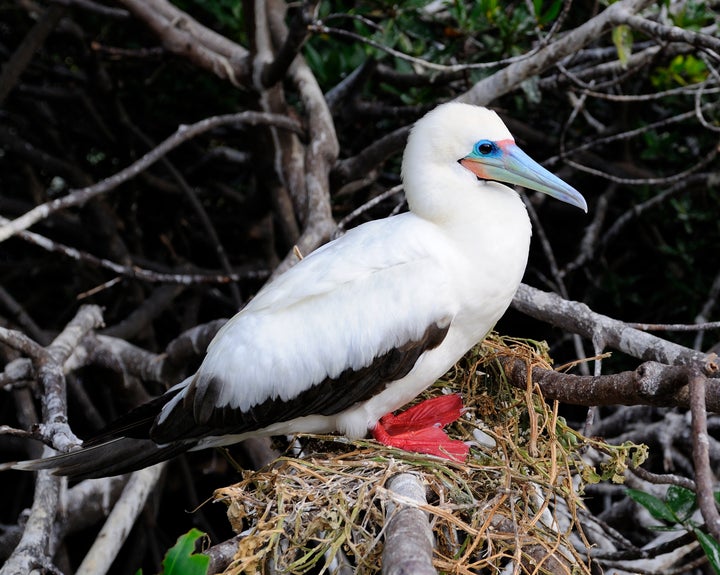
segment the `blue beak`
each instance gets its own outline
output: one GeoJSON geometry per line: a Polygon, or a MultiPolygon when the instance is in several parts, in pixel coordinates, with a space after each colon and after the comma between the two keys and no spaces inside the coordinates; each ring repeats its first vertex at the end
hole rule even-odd
{"type": "Polygon", "coordinates": [[[513,140],[505,140],[494,142],[483,140],[476,144],[472,153],[460,160],[461,165],[473,172],[478,177],[485,180],[493,180],[518,185],[544,193],[564,202],[575,206],[587,212],[587,203],[583,196],[575,189],[536,162],[518,147],[513,140]]]}

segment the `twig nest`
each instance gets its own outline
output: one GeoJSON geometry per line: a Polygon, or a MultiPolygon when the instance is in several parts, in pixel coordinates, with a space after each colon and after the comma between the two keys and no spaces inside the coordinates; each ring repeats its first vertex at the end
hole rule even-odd
{"type": "Polygon", "coordinates": [[[557,415],[557,405],[547,405],[529,382],[527,393],[506,383],[496,357],[501,354],[514,354],[531,362],[548,363],[548,359],[529,343],[492,337],[474,350],[426,395],[450,392],[462,394],[469,412],[449,428],[452,435],[472,445],[469,460],[463,463],[399,451],[368,440],[350,442],[343,438],[303,436],[304,457],[282,457],[266,469],[245,472],[241,483],[216,491],[216,499],[228,505],[228,517],[235,532],[244,534],[227,575],[258,573],[315,573],[324,568],[361,575],[380,573],[389,506],[398,504],[388,482],[398,474],[409,473],[421,481],[428,502],[418,504],[434,534],[433,568],[454,573],[468,573],[486,569],[496,572],[515,564],[522,573],[553,572],[590,573],[588,558],[580,555],[571,542],[576,536],[586,541],[580,520],[583,513],[582,490],[586,482],[621,478],[628,460],[639,451],[632,445],[612,446],[580,436],[557,415]],[[589,446],[608,455],[600,468],[590,467],[579,454],[589,446]]]}

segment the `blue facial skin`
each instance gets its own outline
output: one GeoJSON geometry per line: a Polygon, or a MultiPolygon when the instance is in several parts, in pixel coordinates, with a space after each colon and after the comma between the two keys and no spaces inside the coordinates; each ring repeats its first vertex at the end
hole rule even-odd
{"type": "Polygon", "coordinates": [[[473,150],[473,154],[479,158],[488,158],[492,157],[496,158],[501,156],[503,152],[499,146],[495,142],[488,140],[480,140],[474,145],[473,150]]]}

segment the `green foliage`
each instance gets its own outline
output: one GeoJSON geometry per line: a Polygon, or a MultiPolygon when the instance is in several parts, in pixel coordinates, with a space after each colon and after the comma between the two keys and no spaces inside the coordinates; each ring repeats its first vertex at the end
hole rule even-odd
{"type": "Polygon", "coordinates": [[[624,482],[624,475],[628,467],[634,468],[640,466],[647,459],[649,451],[646,445],[642,444],[635,444],[631,442],[625,442],[620,445],[609,445],[601,443],[596,444],[596,447],[609,457],[595,468],[588,467],[581,470],[583,480],[590,484],[608,480],[614,483],[620,484],[624,482]]]}
{"type": "Polygon", "coordinates": [[[188,12],[199,11],[213,18],[215,23],[214,27],[222,29],[225,34],[232,37],[234,35],[227,33],[231,31],[241,37],[244,33],[244,22],[241,2],[237,0],[185,0],[176,3],[188,12]]]}
{"type": "Polygon", "coordinates": [[[720,546],[716,540],[707,534],[701,531],[697,528],[693,528],[693,532],[696,536],[703,550],[708,558],[709,562],[716,574],[720,574],[720,546]]]}
{"type": "MultiPolygon", "coordinates": [[[[656,530],[675,530],[684,529],[695,534],[709,562],[716,574],[720,575],[720,543],[701,529],[690,517],[698,508],[696,494],[690,490],[676,485],[671,485],[668,489],[664,500],[642,491],[634,489],[627,489],[628,496],[646,509],[656,519],[664,523],[666,525],[653,527],[656,530]]],[[[714,497],[720,504],[720,492],[715,492],[714,497]]]]}
{"type": "Polygon", "coordinates": [[[626,25],[620,25],[612,29],[612,39],[617,51],[619,60],[623,67],[627,66],[628,60],[632,52],[633,40],[633,36],[631,28],[626,25]]]}
{"type": "MultiPolygon", "coordinates": [[[[162,563],[162,570],[159,575],[206,575],[208,570],[210,560],[209,556],[194,553],[197,540],[206,535],[197,529],[193,528],[188,532],[178,538],[176,543],[173,547],[169,549],[162,563]]],[[[143,575],[140,569],[136,575],[143,575]]]]}
{"type": "Polygon", "coordinates": [[[206,535],[202,532],[194,528],[187,533],[179,537],[176,544],[167,553],[163,561],[163,570],[160,575],[206,575],[210,559],[208,556],[194,553],[196,541],[206,535]]]}
{"type": "Polygon", "coordinates": [[[563,0],[553,0],[549,2],[542,0],[533,0],[533,5],[538,25],[545,26],[550,25],[558,15],[563,5],[563,0]]]}
{"type": "Polygon", "coordinates": [[[703,0],[693,0],[688,2],[676,3],[673,7],[674,11],[669,14],[675,26],[685,29],[696,31],[705,26],[713,24],[716,19],[716,14],[713,12],[711,4],[703,0]]]}
{"type": "Polygon", "coordinates": [[[679,86],[685,86],[691,84],[695,84],[705,81],[709,73],[705,63],[691,54],[683,55],[681,54],[674,57],[670,62],[668,66],[656,68],[650,78],[653,86],[659,90],[665,90],[679,86]]]}
{"type": "MultiPolygon", "coordinates": [[[[350,41],[345,37],[331,33],[311,36],[305,46],[304,55],[324,89],[329,89],[367,58],[372,58],[392,66],[399,72],[414,72],[416,66],[405,59],[390,54],[379,46],[392,49],[412,57],[443,65],[467,64],[491,62],[528,52],[537,40],[537,29],[550,25],[557,16],[562,6],[562,0],[534,0],[531,11],[525,2],[509,4],[496,0],[481,0],[477,2],[448,1],[442,11],[442,15],[428,9],[426,0],[402,0],[390,6],[375,2],[331,2],[326,0],[320,4],[319,19],[331,29],[339,29],[365,39],[366,43],[350,41]]],[[[415,88],[399,91],[383,84],[379,89],[409,105],[428,102],[430,96],[425,88],[415,88]]],[[[471,71],[470,77],[477,81],[494,69],[490,67],[471,71]]],[[[373,92],[373,99],[378,99],[379,93],[373,92]]]]}

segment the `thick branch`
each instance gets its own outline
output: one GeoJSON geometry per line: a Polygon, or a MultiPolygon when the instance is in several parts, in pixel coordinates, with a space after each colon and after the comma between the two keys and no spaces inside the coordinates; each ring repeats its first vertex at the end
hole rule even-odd
{"type": "MultiPolygon", "coordinates": [[[[50,557],[53,553],[49,552],[54,545],[52,540],[54,523],[60,497],[60,484],[66,480],[54,476],[48,471],[39,471],[37,476],[33,498],[33,503],[20,542],[6,562],[0,570],[0,575],[17,575],[26,573],[37,572],[35,568],[42,567],[51,573],[58,571],[52,566],[50,557]]],[[[48,456],[54,453],[47,447],[43,452],[43,456],[48,456]]]]}
{"type": "Polygon", "coordinates": [[[538,290],[522,283],[512,303],[513,307],[525,314],[570,332],[579,334],[593,341],[601,342],[604,346],[616,349],[639,359],[673,365],[683,365],[694,366],[710,377],[717,377],[720,369],[717,362],[717,357],[693,350],[629,327],[625,323],[594,312],[584,303],[566,300],[555,294],[538,290]]]}
{"type": "Polygon", "coordinates": [[[93,544],[76,572],[76,575],[104,575],[108,571],[125,541],[160,477],[166,463],[162,463],[133,473],[123,492],[93,544]]]}
{"type": "Polygon", "coordinates": [[[619,14],[628,12],[633,13],[641,10],[652,3],[652,0],[622,0],[611,5],[603,12],[562,37],[541,49],[530,57],[511,64],[494,74],[480,81],[457,99],[461,101],[478,105],[485,105],[516,88],[525,80],[540,73],[554,65],[563,58],[578,51],[589,43],[594,41],[614,24],[619,14]]]}
{"type": "MultiPolygon", "coordinates": [[[[43,424],[46,432],[56,446],[66,449],[79,442],[72,433],[67,423],[67,412],[65,382],[62,366],[75,349],[83,337],[91,330],[102,324],[102,316],[98,306],[84,306],[45,352],[33,357],[37,375],[43,391],[42,398],[43,424]]],[[[0,575],[9,575],[19,573],[30,573],[39,565],[52,572],[51,559],[54,554],[56,513],[59,507],[62,480],[46,471],[40,471],[37,477],[33,502],[28,520],[20,542],[17,547],[0,572],[0,575]]],[[[51,451],[46,448],[42,455],[52,455],[51,451]]]]}
{"type": "Polygon", "coordinates": [[[238,550],[239,545],[244,536],[242,535],[236,535],[236,536],[215,545],[204,551],[203,554],[210,557],[210,563],[208,567],[208,574],[212,575],[224,573],[233,560],[238,550]]]}
{"type": "MultiPolygon", "coordinates": [[[[636,370],[601,376],[579,376],[555,371],[537,366],[532,367],[532,381],[539,386],[545,398],[571,404],[590,406],[617,405],[650,405],[664,407],[681,407],[686,408],[690,406],[689,383],[695,370],[684,366],[669,366],[654,362],[646,362],[639,366],[636,370]]],[[[527,385],[527,365],[524,360],[506,356],[500,359],[510,383],[518,388],[525,389],[527,385]]],[[[707,402],[706,406],[709,411],[720,412],[720,381],[716,379],[707,379],[707,402]]]]}
{"type": "MultiPolygon", "coordinates": [[[[266,150],[263,155],[271,165],[261,169],[266,172],[271,168],[274,173],[273,177],[264,176],[263,184],[271,193],[276,219],[281,229],[286,248],[294,245],[300,234],[300,226],[297,224],[305,219],[306,192],[303,181],[305,170],[302,145],[294,135],[269,127],[266,133],[266,142],[264,146],[270,149],[271,153],[266,150]]],[[[291,115],[285,95],[285,85],[279,82],[274,82],[270,85],[263,85],[263,73],[275,60],[275,45],[286,44],[288,32],[284,23],[286,8],[285,2],[270,5],[264,0],[249,0],[243,3],[248,25],[253,24],[248,30],[252,52],[253,84],[258,94],[258,102],[264,111],[281,115],[291,115]]]]}
{"type": "Polygon", "coordinates": [[[83,343],[85,357],[79,359],[79,363],[87,365],[96,365],[101,366],[121,374],[138,377],[144,381],[155,381],[169,384],[173,382],[165,375],[165,356],[154,354],[121,339],[102,335],[90,334],[83,343]]]}
{"type": "Polygon", "coordinates": [[[120,496],[127,482],[128,476],[115,476],[107,478],[83,481],[68,489],[63,504],[63,513],[65,521],[60,526],[64,534],[76,533],[97,524],[108,515],[110,510],[120,496]]]}
{"type": "Polygon", "coordinates": [[[236,86],[249,86],[250,70],[249,55],[246,49],[218,33],[202,25],[166,0],[118,0],[123,5],[155,32],[166,49],[173,53],[186,58],[203,69],[209,70],[221,78],[227,79],[236,86]]]}
{"type": "Polygon", "coordinates": [[[366,147],[357,155],[338,161],[334,167],[332,175],[334,180],[340,185],[363,176],[375,168],[388,158],[397,153],[401,152],[406,141],[411,127],[407,125],[397,129],[384,136],[366,147]]]}
{"type": "Polygon", "coordinates": [[[282,80],[291,64],[302,48],[309,34],[308,25],[313,19],[317,4],[317,0],[309,2],[303,2],[294,12],[285,40],[275,56],[274,60],[263,67],[261,75],[262,86],[269,87],[282,80]]]}
{"type": "Polygon", "coordinates": [[[397,497],[398,503],[389,500],[387,507],[387,516],[382,564],[382,575],[402,575],[406,574],[421,575],[437,575],[432,563],[434,538],[427,514],[418,507],[427,504],[424,488],[416,474],[404,473],[391,478],[387,484],[389,491],[397,497]]]}
{"type": "Polygon", "coordinates": [[[720,514],[714,497],[715,479],[711,465],[707,422],[706,399],[706,384],[709,380],[696,371],[690,381],[691,412],[692,416],[693,460],[695,472],[695,480],[697,487],[697,501],[708,530],[716,541],[720,541],[720,514]]]}
{"type": "MultiPolygon", "coordinates": [[[[302,254],[307,254],[329,239],[336,226],[331,210],[329,174],[339,155],[339,145],[332,117],[319,84],[303,57],[299,55],[293,62],[289,70],[290,79],[297,89],[308,118],[307,126],[309,143],[305,148],[305,173],[304,180],[307,205],[303,220],[304,228],[297,242],[297,247],[302,254]]],[[[284,24],[271,17],[270,23],[274,36],[279,37],[285,34],[284,24]]],[[[295,255],[291,251],[275,272],[280,273],[296,262],[295,255]]],[[[277,15],[279,0],[275,0],[268,5],[276,8],[271,15],[277,15]]]]}
{"type": "Polygon", "coordinates": [[[659,38],[666,42],[681,42],[689,44],[697,48],[705,48],[716,52],[720,52],[720,40],[710,33],[700,33],[680,28],[676,26],[667,26],[647,19],[637,15],[626,9],[618,10],[613,13],[613,24],[617,25],[625,24],[652,37],[659,38]]]}
{"type": "Polygon", "coordinates": [[[42,398],[43,426],[45,435],[51,440],[54,447],[61,451],[66,451],[80,443],[70,429],[67,423],[67,405],[65,380],[63,366],[79,345],[85,335],[102,325],[102,312],[98,306],[83,306],[47,350],[47,355],[39,359],[34,358],[37,375],[43,389],[42,398]]]}

